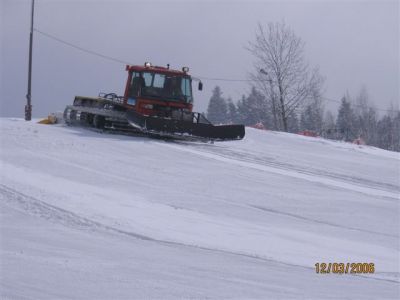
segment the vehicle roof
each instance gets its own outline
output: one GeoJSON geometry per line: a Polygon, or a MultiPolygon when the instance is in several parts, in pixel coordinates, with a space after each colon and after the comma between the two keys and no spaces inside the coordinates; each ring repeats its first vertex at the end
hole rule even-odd
{"type": "Polygon", "coordinates": [[[166,67],[156,66],[152,66],[148,67],[135,65],[127,65],[126,68],[127,71],[137,71],[139,72],[144,71],[148,71],[160,73],[173,75],[190,76],[187,72],[184,72],[180,70],[176,70],[170,69],[166,67]]]}

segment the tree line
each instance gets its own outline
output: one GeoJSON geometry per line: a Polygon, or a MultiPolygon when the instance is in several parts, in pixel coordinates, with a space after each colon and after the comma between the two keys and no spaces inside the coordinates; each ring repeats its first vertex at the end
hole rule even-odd
{"type": "Polygon", "coordinates": [[[248,126],[257,125],[272,130],[297,133],[306,130],[323,137],[337,140],[365,142],[367,144],[394,151],[400,151],[400,112],[392,107],[387,110],[383,116],[378,115],[378,110],[369,104],[367,89],[364,87],[354,99],[347,93],[343,96],[335,118],[331,111],[325,112],[322,94],[324,79],[320,74],[318,68],[311,68],[304,58],[304,44],[286,24],[279,23],[271,23],[265,28],[259,24],[257,33],[254,41],[249,42],[247,49],[254,57],[254,69],[250,75],[251,88],[249,93],[236,101],[229,98],[224,98],[220,87],[216,86],[213,91],[208,105],[207,114],[208,119],[216,124],[233,123],[242,123],[248,126]]]}
{"type": "MultiPolygon", "coordinates": [[[[389,150],[400,152],[400,112],[391,107],[381,116],[376,108],[369,104],[367,91],[364,87],[354,99],[347,93],[343,96],[335,117],[333,113],[324,109],[323,101],[320,97],[300,107],[296,113],[289,115],[287,122],[287,132],[296,133],[304,131],[310,131],[316,135],[331,139],[352,142],[359,139],[366,144],[389,150]]],[[[270,130],[283,131],[280,123],[275,123],[273,112],[264,95],[253,86],[248,95],[244,95],[235,103],[229,98],[224,98],[220,87],[216,86],[212,92],[207,111],[207,118],[212,122],[218,124],[224,124],[239,123],[249,126],[262,125],[262,127],[270,130]]]]}

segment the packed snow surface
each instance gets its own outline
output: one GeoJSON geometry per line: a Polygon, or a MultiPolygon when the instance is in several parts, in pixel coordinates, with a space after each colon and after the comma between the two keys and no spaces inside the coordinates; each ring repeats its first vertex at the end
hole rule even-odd
{"type": "Polygon", "coordinates": [[[399,267],[400,154],[371,147],[247,128],[245,140],[211,144],[167,141],[96,132],[86,129],[61,125],[42,125],[17,119],[1,119],[0,246],[0,298],[21,299],[159,299],[190,298],[281,299],[304,298],[327,299],[331,298],[372,299],[400,298],[399,267]],[[324,262],[363,262],[375,264],[375,273],[360,275],[316,274],[314,264],[324,262]]]}

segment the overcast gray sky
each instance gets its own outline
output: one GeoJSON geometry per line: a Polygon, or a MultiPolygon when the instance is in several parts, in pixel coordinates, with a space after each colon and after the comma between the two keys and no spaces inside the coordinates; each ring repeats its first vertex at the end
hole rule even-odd
{"type": "MultiPolygon", "coordinates": [[[[165,1],[142,1],[36,0],[35,15],[35,28],[81,47],[136,64],[143,64],[146,60],[158,65],[171,64],[172,69],[189,66],[191,75],[222,78],[245,79],[252,68],[252,55],[244,48],[254,37],[258,21],[262,24],[284,20],[306,44],[305,55],[311,65],[320,67],[321,74],[326,78],[324,96],[338,100],[347,90],[355,96],[364,84],[367,89],[371,100],[377,108],[387,109],[390,103],[399,106],[399,1],[165,1]]],[[[50,112],[64,109],[65,105],[71,103],[75,95],[97,95],[99,91],[123,94],[126,77],[125,65],[87,54],[59,43],[35,32],[34,39],[32,96],[34,117],[46,116],[50,112]]],[[[1,116],[23,116],[27,83],[28,47],[30,12],[30,0],[0,0],[0,40],[1,44],[0,79],[1,116]]],[[[236,101],[249,90],[249,84],[244,82],[221,82],[204,80],[205,90],[195,93],[195,111],[205,111],[213,87],[218,84],[226,96],[236,101]]],[[[337,105],[329,104],[333,108],[337,105]]]]}

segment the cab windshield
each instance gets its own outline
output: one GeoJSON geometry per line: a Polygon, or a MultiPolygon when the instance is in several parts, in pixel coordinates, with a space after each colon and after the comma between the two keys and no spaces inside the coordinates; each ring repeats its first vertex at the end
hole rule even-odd
{"type": "Polygon", "coordinates": [[[192,93],[190,77],[176,76],[151,72],[133,72],[130,90],[130,96],[138,95],[165,100],[184,102],[192,103],[192,93]]]}

